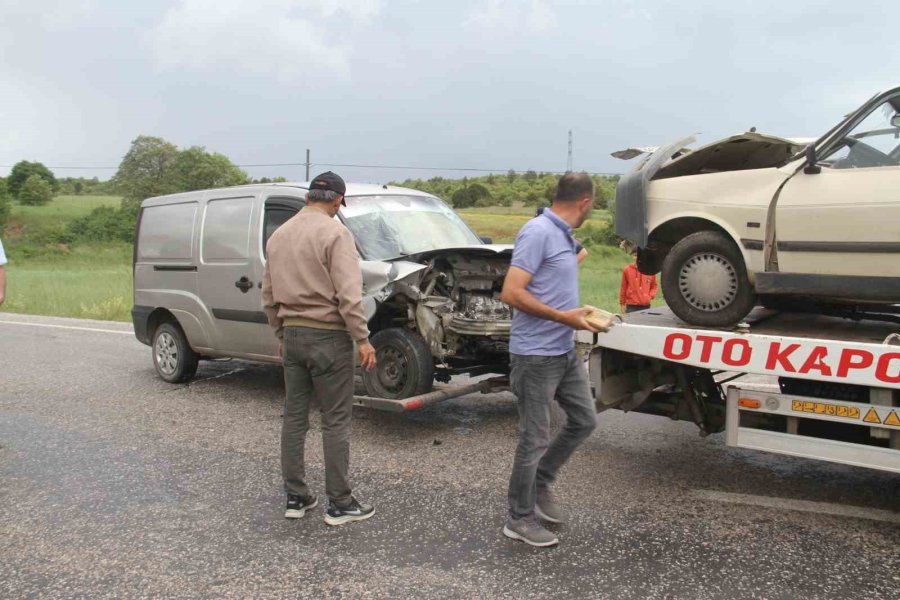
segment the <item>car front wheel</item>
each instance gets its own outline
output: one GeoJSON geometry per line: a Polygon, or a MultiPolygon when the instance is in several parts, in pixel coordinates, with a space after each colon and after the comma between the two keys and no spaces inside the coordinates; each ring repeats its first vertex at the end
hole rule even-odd
{"type": "Polygon", "coordinates": [[[152,347],[153,362],[159,376],[166,381],[172,383],[182,383],[191,379],[195,374],[198,367],[199,357],[190,346],[182,330],[176,323],[167,322],[160,325],[154,332],[152,347]]]}
{"type": "Polygon", "coordinates": [[[368,395],[373,397],[395,399],[401,399],[429,392],[432,388],[434,379],[434,361],[426,343],[417,333],[401,328],[389,328],[378,332],[372,336],[371,342],[376,352],[377,366],[371,371],[362,371],[362,378],[368,395]]]}
{"type": "Polygon", "coordinates": [[[731,239],[724,234],[716,231],[701,231],[689,235],[674,245],[664,260],[662,271],[662,289],[667,304],[676,315],[687,323],[709,327],[720,327],[734,325],[746,316],[756,303],[756,296],[748,277],[742,255],[731,239]]]}

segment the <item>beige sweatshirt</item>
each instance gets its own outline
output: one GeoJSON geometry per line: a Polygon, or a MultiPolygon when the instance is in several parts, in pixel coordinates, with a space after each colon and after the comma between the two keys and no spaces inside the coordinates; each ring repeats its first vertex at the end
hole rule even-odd
{"type": "Polygon", "coordinates": [[[324,329],[346,329],[357,343],[368,338],[369,332],[362,304],[362,276],[353,236],[348,229],[321,209],[311,206],[307,206],[276,230],[267,242],[267,260],[262,288],[262,304],[270,324],[280,339],[283,335],[282,328],[286,325],[299,325],[324,329]]]}

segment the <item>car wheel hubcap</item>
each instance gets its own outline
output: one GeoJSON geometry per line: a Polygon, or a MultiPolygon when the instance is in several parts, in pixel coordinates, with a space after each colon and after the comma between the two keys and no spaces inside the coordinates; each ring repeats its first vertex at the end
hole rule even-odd
{"type": "Polygon", "coordinates": [[[156,359],[156,363],[161,371],[167,375],[173,375],[176,371],[179,357],[176,343],[174,338],[171,334],[164,332],[157,337],[154,351],[156,359]]]}
{"type": "Polygon", "coordinates": [[[378,353],[377,359],[378,379],[383,388],[393,394],[401,391],[405,385],[407,380],[408,366],[408,361],[406,357],[399,349],[392,347],[386,347],[381,349],[378,353]]]}
{"type": "Polygon", "coordinates": [[[737,295],[738,289],[738,279],[736,270],[730,261],[722,255],[710,252],[705,252],[694,255],[684,263],[679,274],[679,288],[682,296],[691,307],[706,312],[714,312],[722,310],[731,304],[737,295]]]}

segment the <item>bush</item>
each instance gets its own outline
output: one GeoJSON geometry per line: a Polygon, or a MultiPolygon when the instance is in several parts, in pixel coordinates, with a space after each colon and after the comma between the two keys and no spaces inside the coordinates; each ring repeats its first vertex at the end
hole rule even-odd
{"type": "Polygon", "coordinates": [[[27,178],[22,186],[18,196],[20,203],[24,205],[40,206],[49,203],[53,197],[53,190],[51,184],[38,174],[32,174],[27,178]]]}
{"type": "Polygon", "coordinates": [[[15,197],[19,197],[22,190],[26,182],[32,175],[36,175],[47,182],[50,186],[52,191],[56,193],[58,185],[54,175],[46,166],[39,162],[20,161],[13,166],[7,179],[8,188],[10,193],[15,197]]]}
{"type": "Polygon", "coordinates": [[[576,233],[576,237],[587,247],[595,245],[606,246],[618,246],[621,240],[615,233],[613,227],[609,224],[603,227],[594,228],[591,224],[587,224],[576,233]]]}
{"type": "Polygon", "coordinates": [[[134,211],[120,208],[100,207],[93,210],[90,214],[72,221],[68,227],[68,233],[74,240],[88,242],[122,241],[130,243],[134,243],[134,236],[136,220],[136,215],[134,211]]]}

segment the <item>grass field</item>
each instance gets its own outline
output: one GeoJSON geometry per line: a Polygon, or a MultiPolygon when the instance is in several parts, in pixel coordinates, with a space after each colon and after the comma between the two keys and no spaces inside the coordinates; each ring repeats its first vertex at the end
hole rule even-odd
{"type": "MultiPolygon", "coordinates": [[[[106,196],[64,196],[43,207],[15,206],[3,239],[10,261],[7,267],[7,298],[0,310],[23,313],[128,321],[132,302],[132,248],[129,244],[86,245],[50,245],[36,246],[29,241],[29,235],[42,229],[63,227],[70,221],[89,212],[97,206],[118,206],[119,198],[106,196]]],[[[581,294],[582,302],[618,312],[618,291],[622,268],[629,262],[628,257],[616,247],[594,246],[581,267],[581,294]]],[[[492,237],[495,243],[511,243],[518,230],[533,214],[533,208],[496,208],[463,210],[459,213],[479,235],[492,237]]],[[[596,211],[589,222],[597,226],[608,218],[606,211],[596,211]]]]}
{"type": "Polygon", "coordinates": [[[77,218],[88,214],[95,208],[102,206],[111,206],[116,207],[120,205],[121,198],[116,196],[57,196],[49,204],[42,206],[26,206],[14,204],[11,213],[10,220],[6,227],[7,233],[14,238],[35,233],[39,230],[57,227],[65,227],[68,223],[77,218]]]}
{"type": "MultiPolygon", "coordinates": [[[[490,207],[482,209],[465,209],[457,211],[472,229],[480,236],[490,237],[494,243],[512,243],[518,231],[535,213],[534,207],[490,207]]],[[[608,220],[609,216],[605,210],[595,210],[586,223],[596,227],[603,227],[608,220]]]]}
{"type": "Polygon", "coordinates": [[[7,291],[2,310],[12,312],[109,320],[129,321],[132,302],[132,288],[131,247],[128,243],[103,246],[80,246],[70,249],[58,249],[56,253],[44,253],[39,256],[18,261],[13,253],[7,266],[7,291]]]}
{"type": "Polygon", "coordinates": [[[74,246],[37,244],[32,239],[47,230],[62,229],[72,220],[88,214],[95,208],[102,206],[118,206],[121,198],[113,196],[59,196],[45,206],[22,206],[15,203],[3,237],[4,246],[8,255],[6,300],[0,310],[23,313],[125,321],[130,319],[132,296],[131,246],[127,244],[79,245],[74,246]]]}

